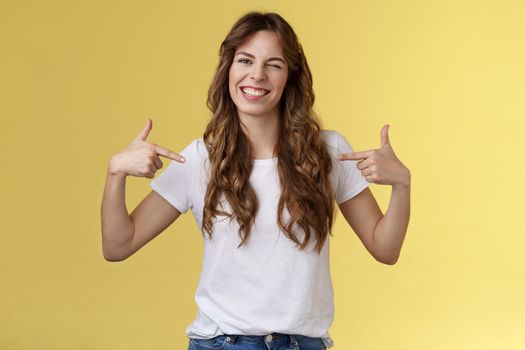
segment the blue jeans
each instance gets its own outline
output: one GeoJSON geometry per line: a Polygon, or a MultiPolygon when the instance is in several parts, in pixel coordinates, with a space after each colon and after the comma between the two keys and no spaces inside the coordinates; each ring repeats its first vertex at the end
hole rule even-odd
{"type": "Polygon", "coordinates": [[[213,338],[207,339],[201,339],[189,338],[188,350],[325,350],[327,349],[321,338],[316,338],[299,335],[292,335],[280,333],[273,333],[270,335],[255,336],[251,335],[231,335],[227,334],[219,335],[213,338]]]}

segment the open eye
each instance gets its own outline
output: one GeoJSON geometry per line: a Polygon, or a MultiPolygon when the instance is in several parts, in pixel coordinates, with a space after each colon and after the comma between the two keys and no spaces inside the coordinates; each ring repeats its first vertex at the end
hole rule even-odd
{"type": "Polygon", "coordinates": [[[241,59],[239,59],[238,62],[242,63],[246,62],[250,62],[250,60],[243,58],[241,59]]]}

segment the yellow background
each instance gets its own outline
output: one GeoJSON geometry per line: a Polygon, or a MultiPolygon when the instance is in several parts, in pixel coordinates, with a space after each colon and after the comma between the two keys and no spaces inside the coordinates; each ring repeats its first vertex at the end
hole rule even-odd
{"type": "MultiPolygon", "coordinates": [[[[178,152],[203,132],[209,116],[204,99],[218,60],[218,47],[236,19],[249,9],[276,11],[289,21],[302,41],[314,78],[316,109],[326,128],[340,130],[358,151],[380,147],[380,127],[390,123],[390,141],[396,153],[412,172],[412,207],[410,223],[399,261],[393,267],[378,263],[368,253],[339,213],[331,247],[336,310],[334,323],[330,331],[337,350],[352,349],[525,349],[524,190],[525,40],[525,1],[208,1],[2,1],[0,5],[1,222],[0,249],[0,350],[61,349],[187,349],[184,330],[197,313],[193,297],[201,269],[202,239],[190,213],[182,217],[128,260],[116,264],[105,261],[101,252],[100,205],[109,157],[121,151],[143,128],[148,116],[154,121],[149,140],[178,152]]],[[[147,178],[130,177],[126,189],[129,212],[150,191],[147,178]]],[[[384,213],[389,206],[390,186],[370,185],[384,213]]]]}

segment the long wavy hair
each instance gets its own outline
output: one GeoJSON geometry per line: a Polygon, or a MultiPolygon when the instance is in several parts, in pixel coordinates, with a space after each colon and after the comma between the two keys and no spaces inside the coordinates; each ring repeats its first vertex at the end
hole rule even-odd
{"type": "Polygon", "coordinates": [[[282,44],[284,56],[289,68],[287,81],[279,103],[279,135],[275,150],[278,157],[277,166],[281,188],[277,217],[277,224],[284,234],[303,250],[314,235],[317,240],[315,248],[319,255],[335,219],[334,207],[334,194],[330,179],[332,163],[321,133],[321,123],[313,110],[314,97],[312,76],[300,43],[291,26],[278,14],[251,11],[238,19],[220,46],[220,60],[208,92],[207,105],[213,114],[203,135],[211,167],[211,176],[205,194],[202,229],[212,238],[213,219],[218,215],[226,215],[231,220],[235,217],[239,225],[240,247],[247,241],[259,207],[257,196],[249,181],[253,165],[251,144],[241,129],[236,106],[229,93],[229,71],[237,48],[258,31],[264,30],[276,32],[282,44]],[[232,213],[217,209],[223,194],[232,208],[232,213]],[[300,242],[293,230],[296,224],[304,231],[304,241],[300,242]],[[290,219],[284,223],[283,214],[285,206],[289,213],[290,219]]]}

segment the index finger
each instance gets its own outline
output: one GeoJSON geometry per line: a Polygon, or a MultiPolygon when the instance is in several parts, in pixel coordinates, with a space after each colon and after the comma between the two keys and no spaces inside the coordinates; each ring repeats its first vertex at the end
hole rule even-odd
{"type": "Polygon", "coordinates": [[[178,154],[168,149],[155,144],[154,145],[156,153],[164,157],[181,162],[185,162],[185,158],[178,154]]]}
{"type": "Polygon", "coordinates": [[[369,155],[369,151],[361,151],[359,152],[355,152],[343,153],[339,154],[339,160],[357,160],[366,159],[369,155]]]}

